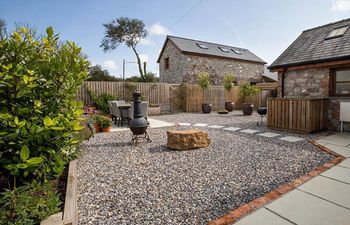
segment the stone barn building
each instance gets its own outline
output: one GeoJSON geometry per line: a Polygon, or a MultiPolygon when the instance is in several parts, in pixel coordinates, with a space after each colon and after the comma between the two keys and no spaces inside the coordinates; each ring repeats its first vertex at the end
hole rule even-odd
{"type": "Polygon", "coordinates": [[[167,36],[166,40],[161,51],[157,61],[159,64],[159,72],[160,82],[169,83],[189,83],[191,84],[196,83],[196,75],[200,72],[207,72],[210,76],[212,85],[218,85],[222,84],[224,75],[230,73],[236,76],[237,82],[241,82],[243,81],[255,83],[262,82],[262,76],[264,72],[264,68],[265,62],[257,56],[247,49],[206,42],[179,37],[171,36],[167,36]]]}
{"type": "MultiPolygon", "coordinates": [[[[298,98],[301,97],[327,97],[329,100],[328,124],[330,129],[340,131],[340,123],[339,119],[340,111],[340,102],[350,102],[350,19],[344,20],[303,31],[301,35],[272,63],[269,69],[278,73],[278,91],[280,97],[298,98]]],[[[345,123],[344,129],[350,131],[350,123],[345,123]]]]}

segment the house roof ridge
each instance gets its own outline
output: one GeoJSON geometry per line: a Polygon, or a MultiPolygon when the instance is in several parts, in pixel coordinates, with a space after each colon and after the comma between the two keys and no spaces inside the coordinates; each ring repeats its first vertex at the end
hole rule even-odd
{"type": "Polygon", "coordinates": [[[202,43],[206,43],[216,45],[225,47],[223,46],[226,46],[227,47],[241,49],[250,51],[249,50],[249,49],[241,47],[234,46],[223,44],[217,43],[206,41],[195,39],[187,38],[178,36],[168,35],[167,36],[167,37],[174,38],[182,39],[185,40],[194,41],[202,43]]]}
{"type": "Polygon", "coordinates": [[[350,18],[346,18],[348,19],[345,19],[334,22],[319,26],[307,29],[302,32],[306,32],[321,28],[333,25],[347,21],[349,21],[350,23],[350,18]]]}

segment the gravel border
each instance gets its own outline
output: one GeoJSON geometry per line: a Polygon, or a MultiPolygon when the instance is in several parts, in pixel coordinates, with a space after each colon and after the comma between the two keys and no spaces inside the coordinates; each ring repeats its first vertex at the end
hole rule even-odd
{"type": "MultiPolygon", "coordinates": [[[[204,224],[227,213],[227,212],[303,175],[333,158],[306,141],[320,134],[306,136],[302,135],[287,134],[294,136],[301,136],[307,140],[292,143],[250,134],[237,133],[204,127],[200,130],[208,131],[212,143],[208,148],[188,151],[171,151],[166,148],[166,128],[156,129],[149,129],[149,133],[154,142],[144,143],[137,147],[131,147],[128,143],[131,137],[130,132],[101,133],[82,144],[83,154],[78,161],[78,207],[80,224],[204,224]]],[[[213,114],[184,114],[158,116],[153,118],[173,122],[207,123],[213,125],[238,126],[242,128],[257,129],[255,119],[259,119],[257,115],[249,117],[213,114]]],[[[264,128],[258,128],[271,132],[282,133],[264,128]]],[[[188,127],[176,127],[181,130],[188,127]]]]}

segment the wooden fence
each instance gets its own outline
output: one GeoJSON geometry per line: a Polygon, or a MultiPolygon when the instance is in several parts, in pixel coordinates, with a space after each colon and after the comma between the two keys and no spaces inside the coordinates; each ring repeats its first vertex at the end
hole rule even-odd
{"type": "MultiPolygon", "coordinates": [[[[234,109],[241,109],[243,105],[243,98],[238,95],[238,87],[234,86],[231,91],[225,90],[223,86],[209,86],[209,88],[203,91],[198,85],[191,85],[185,84],[183,88],[184,100],[184,110],[187,112],[201,112],[201,106],[203,102],[212,104],[213,110],[217,110],[224,109],[225,101],[230,102],[234,102],[234,109]]],[[[275,83],[271,84],[258,84],[257,86],[261,88],[263,92],[261,92],[255,96],[246,98],[245,102],[253,103],[255,108],[267,105],[267,97],[270,97],[271,93],[271,90],[275,89],[278,86],[275,83]]]]}
{"type": "MultiPolygon", "coordinates": [[[[144,97],[151,103],[163,106],[163,112],[177,112],[182,110],[186,112],[201,112],[201,106],[203,102],[211,103],[214,110],[224,109],[225,101],[235,102],[235,109],[241,109],[244,100],[238,96],[238,87],[234,86],[230,92],[226,91],[223,86],[209,86],[208,90],[203,91],[198,85],[192,85],[186,84],[182,85],[178,84],[156,83],[145,83],[123,82],[93,81],[85,81],[84,83],[77,93],[77,99],[83,101],[85,105],[91,105],[92,103],[91,97],[88,94],[87,90],[91,90],[94,94],[99,95],[104,93],[108,93],[121,99],[126,99],[131,100],[132,94],[132,88],[139,90],[144,97]]],[[[246,102],[253,103],[255,107],[265,106],[267,105],[266,100],[270,95],[270,90],[276,89],[276,83],[271,83],[267,84],[257,84],[263,91],[255,96],[246,99],[246,102]]]]}
{"type": "Polygon", "coordinates": [[[85,81],[81,87],[77,94],[77,99],[83,101],[85,105],[89,105],[93,103],[90,97],[87,92],[87,88],[97,95],[104,93],[108,93],[121,99],[131,99],[132,95],[132,89],[134,88],[140,91],[143,96],[152,104],[169,104],[169,86],[172,84],[160,83],[147,83],[125,82],[120,82],[98,81],[85,81]]]}
{"type": "Polygon", "coordinates": [[[268,114],[267,119],[268,127],[280,129],[302,133],[309,133],[328,128],[327,127],[328,111],[328,99],[312,99],[308,98],[304,99],[284,98],[270,98],[267,100],[268,110],[268,114]]]}

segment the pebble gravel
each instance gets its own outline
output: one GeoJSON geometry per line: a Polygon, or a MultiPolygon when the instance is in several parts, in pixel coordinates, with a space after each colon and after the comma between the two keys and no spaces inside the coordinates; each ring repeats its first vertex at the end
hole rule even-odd
{"type": "MultiPolygon", "coordinates": [[[[130,131],[107,133],[99,133],[89,140],[84,142],[81,147],[83,152],[78,161],[78,202],[79,224],[187,224],[204,224],[227,213],[231,210],[307,173],[333,158],[306,141],[318,135],[292,135],[306,138],[302,141],[291,143],[274,138],[261,137],[255,134],[248,134],[204,127],[197,128],[208,132],[212,142],[208,148],[185,151],[174,151],[166,149],[166,130],[171,128],[148,129],[149,133],[153,143],[142,142],[139,146],[135,147],[128,144],[131,138],[130,131]]],[[[243,117],[237,112],[226,115],[183,114],[158,116],[153,118],[173,122],[206,123],[212,125],[220,125],[256,129],[272,132],[277,132],[266,128],[256,128],[256,122],[259,116],[243,117]]],[[[190,127],[174,127],[178,129],[187,129],[190,127]]]]}

